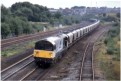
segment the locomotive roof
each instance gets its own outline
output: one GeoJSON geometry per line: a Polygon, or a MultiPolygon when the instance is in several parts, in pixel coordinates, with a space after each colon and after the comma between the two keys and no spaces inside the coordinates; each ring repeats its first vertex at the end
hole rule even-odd
{"type": "Polygon", "coordinates": [[[45,39],[47,41],[53,44],[54,45],[55,45],[55,41],[59,40],[60,38],[56,36],[51,36],[53,37],[49,37],[45,39]]]}
{"type": "Polygon", "coordinates": [[[46,38],[41,41],[45,41],[44,40],[49,42],[53,44],[54,45],[55,45],[55,41],[57,41],[61,39],[62,38],[66,37],[68,35],[62,34],[61,35],[57,35],[49,37],[46,38]]]}
{"type": "Polygon", "coordinates": [[[51,44],[55,45],[55,41],[59,39],[59,37],[53,36],[49,37],[48,37],[37,42],[35,43],[38,43],[42,41],[46,41],[51,43],[51,44]]]}

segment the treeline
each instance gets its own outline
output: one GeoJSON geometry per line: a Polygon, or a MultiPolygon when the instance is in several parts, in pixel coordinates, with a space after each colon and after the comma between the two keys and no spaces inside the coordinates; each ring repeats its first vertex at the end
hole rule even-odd
{"type": "Polygon", "coordinates": [[[41,30],[42,30],[42,26],[39,25],[39,26],[35,24],[31,24],[30,21],[33,22],[48,22],[53,25],[54,25],[54,23],[58,21],[59,22],[62,15],[61,14],[57,12],[58,13],[52,14],[50,13],[47,7],[41,6],[36,4],[32,4],[28,2],[21,2],[13,4],[10,8],[7,8],[3,5],[1,5],[1,29],[2,39],[10,37],[17,36],[23,34],[27,34],[37,32],[41,30]]]}
{"type": "Polygon", "coordinates": [[[2,5],[1,8],[1,32],[2,38],[5,38],[9,36],[17,36],[24,33],[26,34],[31,33],[31,26],[30,26],[28,21],[25,17],[21,17],[13,15],[13,14],[10,9],[11,8],[7,8],[2,5]]]}
{"type": "Polygon", "coordinates": [[[79,19],[82,17],[77,16],[73,15],[75,16],[65,16],[59,12],[54,13],[50,13],[47,7],[41,6],[36,4],[32,4],[28,2],[20,2],[13,4],[11,7],[7,8],[3,5],[1,5],[1,33],[2,39],[8,38],[11,37],[18,36],[24,34],[28,34],[38,32],[43,30],[43,27],[47,27],[48,25],[47,26],[45,25],[36,24],[36,22],[46,22],[50,25],[49,26],[55,27],[53,26],[58,26],[59,24],[66,25],[71,25],[73,23],[78,23],[82,20],[79,19]],[[31,24],[31,22],[35,22],[35,24],[31,24]]]}
{"type": "Polygon", "coordinates": [[[24,3],[18,2],[20,3],[16,3],[12,5],[10,9],[13,14],[13,15],[25,17],[29,20],[27,21],[40,22],[38,21],[42,22],[46,22],[49,21],[49,20],[51,16],[51,15],[48,9],[46,8],[48,7],[41,6],[36,4],[34,5],[28,2],[22,2],[24,3]]]}
{"type": "Polygon", "coordinates": [[[113,15],[104,13],[100,15],[103,17],[101,17],[103,21],[113,22],[111,21],[116,22],[120,21],[120,13],[116,13],[114,16],[114,13],[112,14],[113,15]]]}

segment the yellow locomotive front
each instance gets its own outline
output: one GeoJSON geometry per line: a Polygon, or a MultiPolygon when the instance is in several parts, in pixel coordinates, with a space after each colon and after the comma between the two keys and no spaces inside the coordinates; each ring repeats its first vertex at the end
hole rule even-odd
{"type": "Polygon", "coordinates": [[[54,45],[50,42],[46,40],[42,40],[37,42],[36,41],[33,57],[34,55],[35,62],[38,66],[47,64],[51,64],[53,60],[54,49],[54,45]]]}

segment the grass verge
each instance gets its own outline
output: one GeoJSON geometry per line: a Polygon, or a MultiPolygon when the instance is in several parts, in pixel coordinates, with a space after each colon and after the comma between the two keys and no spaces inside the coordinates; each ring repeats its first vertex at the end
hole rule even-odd
{"type": "Polygon", "coordinates": [[[102,71],[102,72],[104,75],[107,81],[113,81],[111,80],[116,81],[120,81],[120,45],[119,41],[120,43],[119,36],[119,32],[118,27],[116,27],[112,25],[112,27],[104,38],[97,42],[96,46],[100,48],[99,49],[95,56],[96,64],[96,66],[100,66],[99,67],[102,71]]]}

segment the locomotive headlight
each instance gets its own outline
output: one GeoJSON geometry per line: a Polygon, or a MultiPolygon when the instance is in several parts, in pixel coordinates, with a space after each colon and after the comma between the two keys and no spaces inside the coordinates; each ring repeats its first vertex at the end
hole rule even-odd
{"type": "Polygon", "coordinates": [[[49,54],[52,58],[53,56],[53,52],[50,52],[49,54]]]}
{"type": "Polygon", "coordinates": [[[39,52],[37,51],[35,51],[35,54],[39,54],[39,52]]]}
{"type": "Polygon", "coordinates": [[[34,52],[33,56],[37,56],[36,57],[39,55],[39,51],[34,50],[34,52]]]}
{"type": "Polygon", "coordinates": [[[52,53],[49,53],[49,55],[52,55],[52,53]]]}

